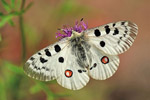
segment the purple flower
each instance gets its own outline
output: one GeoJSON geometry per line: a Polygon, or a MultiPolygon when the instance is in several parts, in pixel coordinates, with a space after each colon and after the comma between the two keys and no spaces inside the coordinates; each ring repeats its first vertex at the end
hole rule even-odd
{"type": "Polygon", "coordinates": [[[66,37],[70,37],[72,34],[72,30],[76,31],[76,32],[80,33],[87,29],[88,27],[86,23],[85,25],[85,22],[83,20],[82,18],[80,22],[79,21],[79,24],[77,20],[74,27],[66,26],[64,25],[62,29],[59,29],[63,31],[63,34],[59,32],[57,33],[55,34],[57,34],[56,37],[56,38],[60,37],[60,40],[66,37]]]}

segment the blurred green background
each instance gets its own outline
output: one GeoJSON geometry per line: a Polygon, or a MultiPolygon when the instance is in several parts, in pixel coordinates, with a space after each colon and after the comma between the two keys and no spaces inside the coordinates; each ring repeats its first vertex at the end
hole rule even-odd
{"type": "Polygon", "coordinates": [[[0,0],[0,100],[84,100],[146,100],[150,100],[150,62],[150,35],[149,31],[150,23],[150,0],[0,0]],[[128,51],[123,54],[119,56],[121,62],[119,68],[114,76],[108,79],[103,81],[99,81],[91,79],[87,85],[83,89],[76,91],[72,91],[64,88],[58,85],[56,81],[46,82],[41,82],[30,78],[23,73],[22,67],[24,63],[32,54],[46,46],[58,41],[55,37],[58,28],[61,28],[63,24],[74,25],[75,21],[80,19],[84,17],[84,21],[88,23],[88,27],[90,28],[94,27],[111,22],[123,20],[129,20],[136,23],[139,28],[139,33],[132,47],[128,51]]]}

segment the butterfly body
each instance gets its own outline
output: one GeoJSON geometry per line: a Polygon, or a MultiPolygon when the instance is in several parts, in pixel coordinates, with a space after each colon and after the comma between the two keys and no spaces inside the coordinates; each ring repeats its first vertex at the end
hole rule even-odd
{"type": "Polygon", "coordinates": [[[84,34],[83,33],[79,33],[75,32],[76,33],[71,34],[76,36],[71,36],[74,38],[71,38],[69,44],[71,48],[71,53],[77,58],[75,58],[78,63],[80,66],[81,67],[85,67],[89,66],[89,63],[87,62],[89,62],[87,58],[88,58],[88,55],[87,55],[90,48],[90,45],[86,42],[85,38],[86,39],[84,34]],[[77,36],[75,35],[77,34],[77,36]],[[78,35],[79,34],[81,35],[78,35]]]}
{"type": "MultiPolygon", "coordinates": [[[[137,25],[128,21],[120,21],[118,22],[111,23],[94,28],[90,29],[82,30],[82,27],[77,25],[73,28],[64,29],[64,32],[68,34],[66,35],[62,35],[63,37],[60,41],[53,44],[41,50],[29,58],[26,63],[24,67],[24,69],[28,76],[29,76],[36,79],[44,81],[49,81],[55,79],[56,79],[58,83],[64,87],[69,89],[76,90],[80,89],[86,85],[90,79],[89,76],[97,80],[104,80],[112,76],[116,71],[119,65],[119,59],[118,54],[120,54],[126,51],[127,51],[134,41],[135,38],[137,34],[137,29],[138,31],[137,25]]],[[[82,23],[85,28],[86,28],[85,24],[83,23],[82,23]]]]}

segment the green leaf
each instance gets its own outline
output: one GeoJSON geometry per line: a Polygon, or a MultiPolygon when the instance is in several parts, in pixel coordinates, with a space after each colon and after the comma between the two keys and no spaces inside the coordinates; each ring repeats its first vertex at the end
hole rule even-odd
{"type": "Polygon", "coordinates": [[[34,94],[42,90],[40,86],[38,85],[40,84],[37,84],[33,86],[30,88],[30,93],[33,94],[34,94]]]}
{"type": "Polygon", "coordinates": [[[15,8],[15,0],[11,0],[11,8],[15,8]]]}
{"type": "Polygon", "coordinates": [[[1,76],[0,79],[0,100],[7,100],[7,96],[6,87],[4,80],[1,76]]]}
{"type": "Polygon", "coordinates": [[[9,11],[10,13],[11,9],[9,5],[5,0],[1,0],[3,6],[8,13],[9,11]]]}
{"type": "Polygon", "coordinates": [[[0,17],[4,15],[2,14],[4,13],[0,12],[0,17]]]}
{"type": "Polygon", "coordinates": [[[22,0],[17,0],[15,7],[17,9],[15,10],[20,9],[22,0]]]}
{"type": "Polygon", "coordinates": [[[23,13],[18,12],[14,12],[12,13],[11,13],[7,15],[1,16],[0,27],[1,28],[2,27],[8,22],[15,16],[18,16],[22,14],[23,13]]]}
{"type": "Polygon", "coordinates": [[[12,26],[14,26],[15,25],[13,21],[11,20],[9,20],[8,23],[12,26]]]}
{"type": "Polygon", "coordinates": [[[11,15],[6,15],[1,17],[0,26],[0,28],[4,26],[7,22],[13,18],[13,15],[9,14],[11,15]]]}
{"type": "Polygon", "coordinates": [[[21,67],[20,67],[9,62],[5,61],[4,64],[5,68],[6,67],[11,71],[18,74],[23,74],[24,73],[21,67]]]}

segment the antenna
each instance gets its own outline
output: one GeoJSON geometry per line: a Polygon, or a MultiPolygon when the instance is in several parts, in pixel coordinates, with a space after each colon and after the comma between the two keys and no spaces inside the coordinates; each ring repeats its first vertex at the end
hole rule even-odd
{"type": "Polygon", "coordinates": [[[83,19],[82,17],[80,21],[83,21],[83,19]]]}

